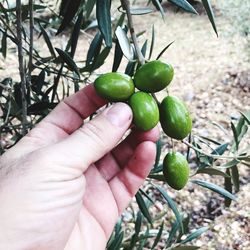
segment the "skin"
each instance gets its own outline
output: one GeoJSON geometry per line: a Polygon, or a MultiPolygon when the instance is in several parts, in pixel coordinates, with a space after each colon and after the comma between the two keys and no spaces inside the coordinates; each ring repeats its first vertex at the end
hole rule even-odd
{"type": "Polygon", "coordinates": [[[42,121],[21,140],[0,158],[0,249],[17,250],[58,250],[62,249],[69,250],[91,249],[95,250],[104,249],[113,229],[118,217],[127,206],[148,174],[154,162],[156,151],[155,142],[158,138],[159,132],[157,128],[147,132],[133,130],[127,138],[121,141],[131,124],[132,118],[132,113],[128,105],[122,103],[118,103],[105,110],[92,120],[83,124],[83,120],[104,105],[105,101],[98,96],[91,84],[77,93],[64,100],[42,121]]]}

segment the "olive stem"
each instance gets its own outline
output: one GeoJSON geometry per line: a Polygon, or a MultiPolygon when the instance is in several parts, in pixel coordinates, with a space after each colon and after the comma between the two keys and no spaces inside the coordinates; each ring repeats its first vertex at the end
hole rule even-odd
{"type": "MultiPolygon", "coordinates": [[[[241,160],[242,156],[237,155],[231,156],[224,156],[220,155],[212,154],[207,153],[198,148],[186,141],[182,140],[182,144],[183,143],[189,147],[202,154],[209,157],[216,159],[236,159],[241,160]]],[[[245,155],[244,157],[246,157],[245,155]]]]}
{"type": "MultiPolygon", "coordinates": [[[[130,0],[121,0],[121,4],[126,13],[128,21],[128,24],[131,36],[135,49],[136,54],[139,61],[141,65],[145,64],[145,59],[140,49],[137,39],[134,27],[133,20],[130,9],[130,0]]],[[[160,105],[160,103],[155,94],[153,92],[152,95],[153,99],[154,98],[158,105],[160,105]]]]}
{"type": "Polygon", "coordinates": [[[145,64],[145,59],[139,47],[139,46],[136,35],[135,31],[132,17],[130,9],[130,0],[121,0],[121,3],[123,8],[126,12],[127,17],[128,21],[128,24],[132,40],[135,47],[136,54],[139,61],[141,65],[145,64]]]}
{"type": "Polygon", "coordinates": [[[173,153],[175,153],[175,147],[173,138],[171,138],[172,150],[173,153]]]}

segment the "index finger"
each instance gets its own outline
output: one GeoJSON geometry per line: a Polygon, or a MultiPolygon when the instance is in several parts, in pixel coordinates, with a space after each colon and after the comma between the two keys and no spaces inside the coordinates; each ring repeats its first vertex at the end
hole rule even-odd
{"type": "Polygon", "coordinates": [[[80,127],[83,123],[83,120],[87,118],[97,110],[108,102],[98,96],[94,88],[94,84],[92,84],[85,87],[76,93],[70,96],[65,99],[46,117],[44,119],[40,124],[41,127],[46,123],[50,123],[58,127],[64,131],[68,134],[70,134],[80,127]]]}

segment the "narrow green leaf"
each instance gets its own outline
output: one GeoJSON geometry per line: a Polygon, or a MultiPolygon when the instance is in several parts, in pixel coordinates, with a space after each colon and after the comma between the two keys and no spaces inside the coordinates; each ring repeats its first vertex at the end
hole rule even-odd
{"type": "Polygon", "coordinates": [[[144,216],[148,221],[151,225],[152,222],[152,219],[150,214],[149,213],[147,206],[143,198],[139,192],[137,192],[137,194],[135,196],[137,202],[140,209],[140,210],[144,216]]]}
{"type": "MultiPolygon", "coordinates": [[[[151,13],[154,11],[152,8],[146,7],[131,7],[130,10],[131,15],[143,15],[151,13]]],[[[123,13],[124,13],[126,12],[122,9],[122,5],[120,8],[117,9],[123,13]]]]}
{"type": "Polygon", "coordinates": [[[76,64],[69,54],[65,51],[62,50],[58,48],[55,48],[59,55],[63,61],[64,62],[68,65],[69,69],[73,71],[80,77],[80,74],[78,68],[76,64]]]}
{"type": "MultiPolygon", "coordinates": [[[[72,1],[68,1],[67,6],[64,11],[66,12],[62,13],[63,17],[62,23],[61,24],[57,31],[56,35],[60,34],[71,22],[72,21],[80,6],[81,2],[81,0],[76,0],[72,1]],[[70,3],[70,7],[69,5],[70,3]]],[[[100,2],[99,0],[98,2],[100,2]]]]}
{"type": "Polygon", "coordinates": [[[151,237],[149,234],[149,228],[147,225],[147,229],[144,235],[144,237],[140,242],[140,244],[138,248],[137,249],[137,250],[141,250],[146,249],[144,247],[146,243],[148,238],[152,238],[151,237]]]}
{"type": "Polygon", "coordinates": [[[188,234],[189,230],[190,215],[189,217],[189,215],[187,216],[186,217],[182,219],[183,227],[183,232],[180,232],[177,238],[176,242],[178,242],[178,244],[181,240],[181,238],[184,234],[188,234]]]}
{"type": "Polygon", "coordinates": [[[113,60],[112,72],[116,72],[118,69],[122,60],[123,54],[123,53],[120,46],[118,39],[117,38],[115,45],[114,62],[113,60]]]}
{"type": "Polygon", "coordinates": [[[189,235],[188,234],[187,238],[181,241],[180,244],[184,244],[193,240],[197,238],[202,234],[208,230],[208,227],[204,227],[200,228],[195,231],[189,235]]]}
{"type": "Polygon", "coordinates": [[[190,181],[196,184],[211,190],[225,197],[229,198],[233,200],[236,200],[236,197],[224,189],[220,187],[215,184],[205,181],[201,180],[192,180],[190,181]]]}
{"type": "Polygon", "coordinates": [[[165,20],[165,15],[164,10],[159,0],[152,0],[153,3],[157,9],[157,10],[161,11],[160,12],[163,20],[165,20]]]}
{"type": "Polygon", "coordinates": [[[73,60],[75,53],[78,41],[81,28],[81,27],[83,20],[83,11],[81,11],[78,16],[76,21],[74,27],[71,37],[71,48],[70,55],[72,58],[73,60]]]}
{"type": "Polygon", "coordinates": [[[134,75],[136,64],[137,66],[137,62],[128,62],[128,63],[125,70],[125,74],[130,75],[132,77],[134,75]]]}
{"type": "Polygon", "coordinates": [[[160,241],[164,226],[164,221],[163,221],[158,232],[154,242],[151,248],[151,250],[154,250],[158,243],[160,241]]]}
{"type": "Polygon", "coordinates": [[[87,54],[86,65],[88,65],[91,63],[92,59],[96,60],[95,59],[99,54],[101,49],[102,43],[102,38],[103,40],[101,33],[99,32],[98,31],[91,43],[87,54]]]}
{"type": "Polygon", "coordinates": [[[50,40],[49,36],[46,31],[40,23],[40,26],[41,32],[48,48],[52,56],[55,58],[56,56],[54,49],[50,40]]]}
{"type": "Polygon", "coordinates": [[[226,143],[221,145],[211,152],[211,154],[216,155],[223,155],[226,150],[227,150],[229,143],[226,143]]]}
{"type": "Polygon", "coordinates": [[[108,249],[109,250],[115,250],[120,249],[124,235],[124,232],[120,232],[122,233],[118,233],[120,234],[116,237],[115,238],[110,245],[108,249]]]}
{"type": "Polygon", "coordinates": [[[180,225],[179,221],[175,220],[176,221],[172,224],[171,231],[170,230],[168,238],[166,242],[166,247],[170,247],[176,235],[176,234],[179,229],[182,234],[183,231],[180,230],[181,229],[181,225],[180,225]]]}
{"type": "Polygon", "coordinates": [[[174,42],[175,41],[173,41],[167,45],[159,54],[156,59],[157,61],[165,52],[174,42]]]}
{"type": "Polygon", "coordinates": [[[181,230],[183,233],[183,229],[182,218],[175,203],[167,193],[167,192],[160,187],[158,186],[156,186],[156,187],[167,202],[169,206],[175,215],[176,219],[180,225],[181,226],[181,230]]]}
{"type": "Polygon", "coordinates": [[[141,49],[142,54],[145,58],[147,47],[147,42],[149,41],[146,40],[143,45],[141,49]]]}
{"type": "Polygon", "coordinates": [[[203,136],[198,136],[201,138],[208,141],[213,143],[217,145],[221,145],[221,143],[217,141],[207,137],[203,136]]]}
{"type": "Polygon", "coordinates": [[[168,0],[168,1],[184,10],[191,13],[199,15],[198,14],[197,12],[189,2],[185,0],[168,0]]]}
{"type": "Polygon", "coordinates": [[[234,159],[222,165],[220,168],[230,168],[236,165],[241,161],[234,159]]]}
{"type": "Polygon", "coordinates": [[[149,55],[148,59],[149,61],[151,57],[153,52],[155,40],[155,33],[154,24],[152,27],[152,31],[151,42],[149,55]]]}
{"type": "Polygon", "coordinates": [[[86,9],[86,17],[85,15],[86,19],[88,19],[95,5],[96,1],[97,0],[87,0],[85,7],[86,9]]]}
{"type": "Polygon", "coordinates": [[[202,0],[203,5],[206,11],[211,24],[212,24],[212,26],[217,36],[218,36],[218,34],[214,18],[214,15],[210,1],[211,0],[202,0]]]}
{"type": "Polygon", "coordinates": [[[250,111],[245,111],[247,112],[242,113],[244,112],[240,112],[242,116],[243,116],[245,120],[248,124],[249,126],[250,124],[250,111]]]}
{"type": "MultiPolygon", "coordinates": [[[[232,193],[232,185],[231,178],[224,178],[224,184],[225,190],[226,190],[230,193],[232,193]]],[[[226,197],[225,198],[224,202],[226,207],[229,207],[231,204],[232,200],[230,198],[226,197]]],[[[230,176],[231,177],[230,171],[228,168],[226,171],[226,174],[230,176]]]]}
{"type": "Polygon", "coordinates": [[[93,70],[94,70],[102,66],[104,63],[110,52],[111,48],[109,47],[105,47],[97,57],[93,63],[92,71],[93,70]]]}
{"type": "Polygon", "coordinates": [[[155,161],[154,168],[158,166],[160,159],[162,148],[162,143],[160,138],[156,143],[156,156],[155,161]]]}
{"type": "Polygon", "coordinates": [[[153,204],[154,204],[154,202],[150,196],[142,189],[140,188],[139,190],[142,194],[144,196],[153,204]]]}
{"type": "Polygon", "coordinates": [[[105,41],[107,47],[112,47],[112,33],[111,24],[110,5],[110,1],[108,0],[102,1],[98,0],[96,3],[96,15],[98,23],[98,26],[105,41]]]}
{"type": "Polygon", "coordinates": [[[125,57],[130,61],[132,61],[134,58],[134,52],[132,47],[127,36],[126,32],[119,26],[118,26],[115,32],[116,36],[118,40],[122,51],[125,57]]]}
{"type": "Polygon", "coordinates": [[[198,169],[196,173],[198,174],[202,174],[215,175],[222,176],[228,178],[229,178],[231,177],[226,174],[226,173],[215,168],[207,167],[208,168],[204,168],[198,169]]]}
{"type": "Polygon", "coordinates": [[[41,93],[42,88],[45,84],[45,67],[39,74],[34,84],[36,89],[37,93],[41,93]]]}
{"type": "Polygon", "coordinates": [[[6,33],[7,35],[7,31],[6,29],[2,36],[1,45],[1,51],[4,58],[6,58],[7,52],[7,38],[6,33]]]}
{"type": "Polygon", "coordinates": [[[151,174],[147,177],[153,179],[160,181],[164,181],[165,182],[166,181],[164,176],[161,174],[151,174]]]}
{"type": "Polygon", "coordinates": [[[231,122],[231,128],[233,132],[234,140],[234,145],[236,150],[238,150],[239,143],[238,139],[238,135],[235,125],[234,126],[233,122],[231,122]]]}
{"type": "Polygon", "coordinates": [[[240,187],[239,178],[239,174],[237,166],[236,165],[234,166],[230,169],[232,180],[232,184],[233,182],[234,189],[236,193],[239,191],[240,187]]]}
{"type": "Polygon", "coordinates": [[[138,237],[141,229],[142,219],[142,217],[140,211],[137,214],[137,218],[135,222],[135,232],[131,239],[130,244],[130,245],[129,249],[133,249],[135,247],[137,240],[138,242],[138,237]]]}
{"type": "Polygon", "coordinates": [[[193,246],[179,246],[171,249],[172,250],[196,250],[200,248],[201,247],[193,246]]]}

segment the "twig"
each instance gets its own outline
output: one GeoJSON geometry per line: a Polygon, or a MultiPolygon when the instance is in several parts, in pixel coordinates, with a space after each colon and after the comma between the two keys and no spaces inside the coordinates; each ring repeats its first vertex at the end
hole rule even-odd
{"type": "Polygon", "coordinates": [[[29,13],[30,17],[29,15],[30,28],[29,26],[30,30],[30,36],[29,53],[29,62],[28,66],[29,72],[28,70],[29,74],[28,75],[29,79],[29,83],[31,83],[31,75],[33,63],[33,49],[34,33],[34,24],[33,7],[33,0],[29,0],[29,13]]]}
{"type": "MultiPolygon", "coordinates": [[[[136,54],[139,61],[141,65],[145,64],[145,59],[142,53],[138,44],[138,43],[135,31],[132,17],[130,9],[130,0],[121,0],[121,3],[123,8],[126,12],[127,17],[128,21],[128,24],[131,36],[135,49],[136,54]]],[[[152,97],[154,98],[157,103],[157,105],[160,105],[160,101],[159,101],[154,93],[151,93],[152,97]]]]}
{"type": "MultiPolygon", "coordinates": [[[[194,150],[202,154],[203,155],[216,159],[232,159],[241,160],[243,157],[244,156],[235,155],[233,156],[227,156],[212,154],[207,153],[196,147],[190,143],[186,141],[182,140],[182,144],[183,143],[194,150]]],[[[245,157],[246,157],[245,155],[244,158],[245,157]]]]}
{"type": "Polygon", "coordinates": [[[139,47],[136,35],[134,28],[132,17],[130,9],[130,0],[121,0],[121,3],[123,8],[126,12],[127,17],[128,21],[128,24],[132,40],[135,47],[135,52],[136,50],[137,57],[141,65],[145,64],[145,59],[139,47]]]}
{"type": "Polygon", "coordinates": [[[23,57],[22,40],[22,15],[21,4],[21,0],[16,0],[16,7],[17,23],[17,27],[18,53],[19,66],[19,70],[21,81],[21,85],[22,105],[22,133],[24,136],[27,132],[27,127],[26,129],[27,121],[27,109],[26,90],[26,84],[25,73],[23,57]]]}

